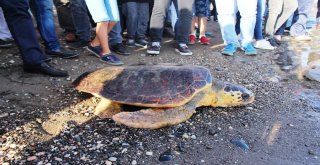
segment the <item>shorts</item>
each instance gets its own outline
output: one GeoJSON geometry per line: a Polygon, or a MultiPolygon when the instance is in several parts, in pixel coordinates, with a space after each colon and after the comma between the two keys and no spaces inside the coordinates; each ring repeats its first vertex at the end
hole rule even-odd
{"type": "Polygon", "coordinates": [[[198,17],[206,17],[207,15],[208,8],[207,4],[207,0],[195,0],[194,7],[195,7],[194,10],[195,15],[194,13],[194,15],[198,17]]]}
{"type": "Polygon", "coordinates": [[[93,19],[97,24],[97,22],[110,21],[119,21],[120,19],[119,15],[119,11],[117,3],[117,0],[85,0],[90,13],[93,19]]]}

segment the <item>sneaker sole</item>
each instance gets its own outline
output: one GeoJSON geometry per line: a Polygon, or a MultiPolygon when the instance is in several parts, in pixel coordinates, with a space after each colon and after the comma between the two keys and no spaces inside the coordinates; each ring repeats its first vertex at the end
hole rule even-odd
{"type": "Polygon", "coordinates": [[[110,65],[117,66],[124,65],[123,61],[122,63],[112,63],[104,61],[101,59],[99,60],[110,65]]]}
{"type": "Polygon", "coordinates": [[[153,51],[147,50],[147,54],[158,55],[160,54],[160,51],[153,51]]]}
{"type": "Polygon", "coordinates": [[[222,52],[220,53],[223,55],[230,56],[234,56],[235,52],[231,54],[232,53],[222,52]]]}
{"type": "Polygon", "coordinates": [[[181,52],[177,49],[175,49],[177,53],[178,51],[181,55],[186,56],[191,56],[192,54],[192,52],[185,53],[181,52]]]}
{"type": "Polygon", "coordinates": [[[135,42],[135,46],[142,47],[143,48],[147,48],[147,45],[143,45],[136,43],[135,42]]]}

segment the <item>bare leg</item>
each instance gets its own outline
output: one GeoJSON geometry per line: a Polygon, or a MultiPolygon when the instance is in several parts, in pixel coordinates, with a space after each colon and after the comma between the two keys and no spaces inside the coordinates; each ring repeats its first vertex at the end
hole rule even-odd
{"type": "Polygon", "coordinates": [[[97,23],[96,32],[96,36],[92,42],[91,41],[91,46],[101,46],[102,48],[102,55],[105,54],[109,54],[111,52],[109,48],[108,38],[108,34],[112,29],[116,22],[112,22],[107,21],[103,22],[99,22],[97,23]]]}
{"type": "Polygon", "coordinates": [[[199,24],[198,22],[200,33],[199,38],[202,38],[200,37],[205,36],[205,34],[207,27],[207,17],[200,17],[199,19],[198,17],[199,24]]]}

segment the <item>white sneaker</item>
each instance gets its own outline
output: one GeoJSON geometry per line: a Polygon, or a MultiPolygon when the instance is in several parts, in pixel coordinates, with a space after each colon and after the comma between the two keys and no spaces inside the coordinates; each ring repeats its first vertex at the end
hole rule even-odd
{"type": "Polygon", "coordinates": [[[254,47],[258,49],[270,50],[274,50],[275,49],[267,40],[263,39],[261,40],[259,40],[255,42],[254,47]]]}

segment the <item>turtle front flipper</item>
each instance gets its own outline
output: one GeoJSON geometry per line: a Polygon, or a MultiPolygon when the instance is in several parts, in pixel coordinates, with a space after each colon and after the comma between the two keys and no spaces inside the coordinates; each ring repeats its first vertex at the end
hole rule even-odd
{"type": "Polygon", "coordinates": [[[96,107],[94,111],[94,114],[99,117],[102,118],[112,118],[112,116],[120,112],[121,110],[121,106],[117,103],[111,101],[107,99],[102,98],[101,100],[96,107]]]}
{"type": "Polygon", "coordinates": [[[178,124],[185,121],[191,117],[194,114],[195,110],[193,107],[187,106],[180,106],[180,107],[164,109],[152,108],[142,110],[134,112],[122,112],[117,114],[112,117],[112,119],[118,123],[120,123],[130,127],[139,128],[157,129],[158,128],[166,127],[166,126],[178,124]]]}

